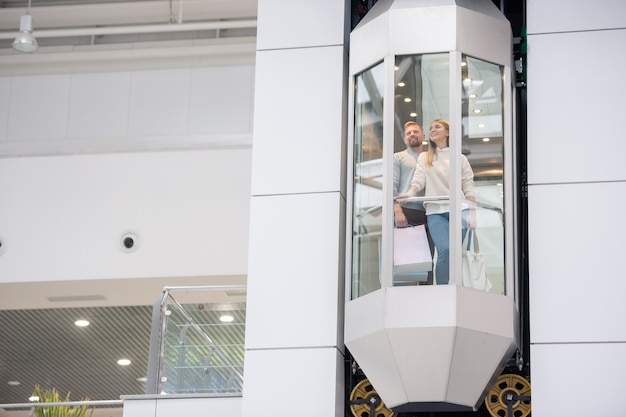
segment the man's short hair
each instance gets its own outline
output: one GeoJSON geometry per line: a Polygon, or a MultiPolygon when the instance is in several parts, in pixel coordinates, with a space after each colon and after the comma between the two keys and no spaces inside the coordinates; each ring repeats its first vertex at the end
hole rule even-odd
{"type": "Polygon", "coordinates": [[[407,121],[403,127],[405,131],[408,126],[412,126],[415,125],[421,128],[421,127],[417,122],[413,121],[407,121]]]}

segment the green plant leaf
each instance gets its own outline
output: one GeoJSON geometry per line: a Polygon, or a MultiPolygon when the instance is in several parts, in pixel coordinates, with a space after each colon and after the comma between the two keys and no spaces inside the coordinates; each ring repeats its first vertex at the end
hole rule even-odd
{"type": "MultiPolygon", "coordinates": [[[[34,407],[34,415],[37,417],[92,417],[95,408],[84,405],[60,405],[58,406],[50,406],[34,407]]],[[[36,385],[33,394],[39,398],[38,402],[43,403],[66,402],[70,402],[70,391],[66,395],[61,401],[59,393],[55,388],[49,389],[43,389],[38,385],[36,385]]],[[[79,401],[89,401],[90,397],[85,397],[79,401]]]]}

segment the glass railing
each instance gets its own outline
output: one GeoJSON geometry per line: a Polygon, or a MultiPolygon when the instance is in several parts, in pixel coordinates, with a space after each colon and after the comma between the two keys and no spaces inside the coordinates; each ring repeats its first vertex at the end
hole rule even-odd
{"type": "Polygon", "coordinates": [[[146,394],[201,394],[206,395],[241,394],[243,387],[243,369],[246,303],[220,302],[226,291],[241,292],[245,290],[245,286],[202,286],[200,287],[166,287],[154,305],[153,312],[149,365],[146,386],[146,394]]]}
{"type": "Polygon", "coordinates": [[[353,238],[352,294],[352,298],[357,298],[377,290],[381,288],[381,242],[382,234],[381,219],[382,205],[378,204],[364,209],[355,216],[353,238]]]}

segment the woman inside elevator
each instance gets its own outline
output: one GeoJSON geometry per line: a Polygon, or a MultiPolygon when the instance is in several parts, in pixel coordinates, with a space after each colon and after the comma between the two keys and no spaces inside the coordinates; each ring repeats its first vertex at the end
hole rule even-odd
{"type": "MultiPolygon", "coordinates": [[[[424,188],[426,197],[443,196],[450,196],[450,185],[449,181],[450,173],[449,124],[445,119],[436,119],[431,122],[428,136],[429,144],[427,152],[422,152],[419,156],[409,191],[396,197],[398,199],[414,197],[424,188]]],[[[438,285],[449,284],[449,221],[450,207],[448,199],[439,201],[424,201],[428,226],[432,240],[436,248],[437,258],[435,266],[435,280],[438,285]]],[[[473,171],[466,156],[461,154],[461,187],[464,198],[470,201],[475,201],[473,171]]],[[[468,227],[474,229],[476,225],[475,207],[468,207],[464,204],[463,209],[462,232],[463,238],[468,227]]]]}

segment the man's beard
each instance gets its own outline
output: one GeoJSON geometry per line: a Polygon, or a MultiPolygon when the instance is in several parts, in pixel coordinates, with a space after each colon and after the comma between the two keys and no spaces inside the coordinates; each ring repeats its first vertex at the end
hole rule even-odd
{"type": "Polygon", "coordinates": [[[421,145],[422,141],[418,139],[409,139],[408,142],[410,147],[419,147],[421,145]]]}

